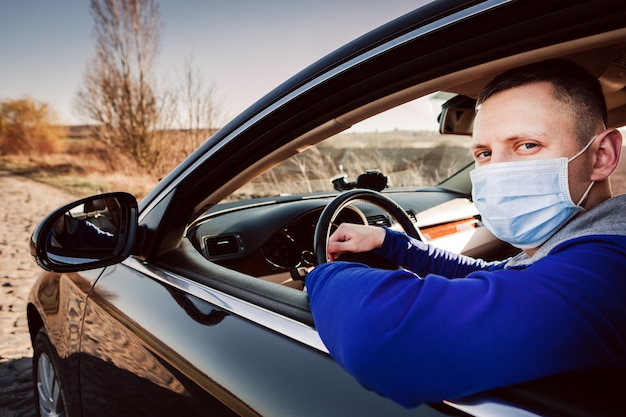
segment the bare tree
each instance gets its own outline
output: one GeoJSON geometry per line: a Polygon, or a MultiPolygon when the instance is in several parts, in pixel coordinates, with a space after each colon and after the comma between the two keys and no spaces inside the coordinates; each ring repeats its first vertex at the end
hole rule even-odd
{"type": "Polygon", "coordinates": [[[180,88],[180,96],[179,100],[181,107],[181,115],[182,119],[180,123],[185,132],[187,145],[186,149],[189,153],[196,148],[213,133],[220,122],[220,107],[217,102],[215,86],[212,84],[206,85],[205,80],[201,73],[193,64],[193,57],[191,56],[185,62],[184,71],[180,88]]]}
{"type": "Polygon", "coordinates": [[[89,65],[85,74],[84,87],[78,94],[77,101],[80,110],[98,124],[94,132],[97,138],[118,149],[129,154],[141,167],[150,169],[160,159],[163,147],[162,125],[160,113],[166,106],[162,103],[152,75],[154,60],[158,51],[160,32],[160,16],[158,4],[153,0],[91,0],[91,11],[95,25],[96,56],[89,65]]]}

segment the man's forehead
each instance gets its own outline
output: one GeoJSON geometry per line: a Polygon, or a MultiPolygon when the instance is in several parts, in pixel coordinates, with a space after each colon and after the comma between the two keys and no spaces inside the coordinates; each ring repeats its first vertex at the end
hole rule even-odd
{"type": "Polygon", "coordinates": [[[505,134],[498,134],[498,132],[493,132],[492,134],[478,135],[472,135],[471,140],[472,146],[478,145],[482,143],[487,143],[495,141],[500,142],[512,142],[522,140],[535,140],[543,142],[547,142],[554,140],[554,136],[539,130],[528,130],[524,131],[512,131],[505,134]]]}
{"type": "Polygon", "coordinates": [[[553,86],[548,82],[538,82],[501,91],[486,99],[477,111],[475,118],[472,139],[472,146],[478,146],[496,141],[503,142],[528,139],[544,142],[549,142],[562,136],[572,137],[574,132],[575,120],[572,119],[572,113],[554,102],[556,98],[553,93],[553,86]]]}

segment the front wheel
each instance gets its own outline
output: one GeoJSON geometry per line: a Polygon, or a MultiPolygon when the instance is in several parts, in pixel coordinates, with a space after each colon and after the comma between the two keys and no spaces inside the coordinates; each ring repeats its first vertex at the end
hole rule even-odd
{"type": "Polygon", "coordinates": [[[44,417],[67,417],[66,408],[65,395],[59,371],[60,367],[58,358],[54,349],[44,329],[41,329],[36,336],[34,343],[33,366],[33,377],[35,401],[39,416],[44,417]]]}

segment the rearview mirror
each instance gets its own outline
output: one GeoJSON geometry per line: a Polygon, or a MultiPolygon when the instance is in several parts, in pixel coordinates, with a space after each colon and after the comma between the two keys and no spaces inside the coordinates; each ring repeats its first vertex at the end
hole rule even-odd
{"type": "Polygon", "coordinates": [[[442,110],[438,118],[439,122],[439,130],[441,134],[472,135],[475,116],[475,106],[476,100],[465,96],[457,95],[442,105],[442,110]]]}
{"type": "Polygon", "coordinates": [[[82,199],[61,207],[48,215],[38,226],[33,233],[30,244],[31,254],[42,268],[55,272],[70,272],[84,270],[111,265],[120,262],[130,255],[134,244],[137,227],[138,211],[135,197],[127,193],[108,193],[82,199]]]}

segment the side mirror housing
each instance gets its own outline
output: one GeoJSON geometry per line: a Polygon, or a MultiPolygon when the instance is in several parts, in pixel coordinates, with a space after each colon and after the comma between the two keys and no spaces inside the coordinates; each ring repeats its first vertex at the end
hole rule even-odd
{"type": "Polygon", "coordinates": [[[39,266],[46,270],[54,272],[73,272],[107,266],[120,262],[130,256],[135,242],[138,225],[138,207],[136,198],[129,193],[117,192],[87,197],[61,207],[46,216],[33,232],[30,243],[31,254],[39,266]]]}

